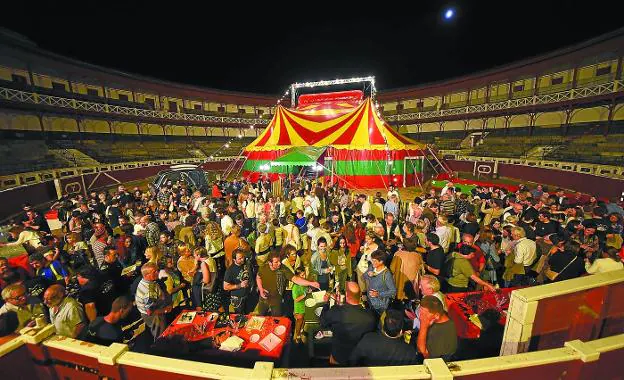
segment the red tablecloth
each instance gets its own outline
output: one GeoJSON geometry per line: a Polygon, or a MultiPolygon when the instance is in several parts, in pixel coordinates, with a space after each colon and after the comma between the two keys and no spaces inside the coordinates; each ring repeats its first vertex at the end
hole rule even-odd
{"type": "Polygon", "coordinates": [[[475,314],[479,314],[488,309],[494,309],[502,313],[499,321],[503,326],[506,322],[506,312],[509,306],[511,292],[518,288],[505,288],[495,292],[484,292],[451,293],[446,295],[447,304],[449,317],[454,321],[459,337],[467,339],[476,339],[480,336],[480,331],[479,327],[469,320],[470,315],[475,314]]]}
{"type": "MultiPolygon", "coordinates": [[[[257,330],[249,330],[247,327],[239,328],[237,333],[230,327],[215,328],[216,321],[210,321],[210,317],[211,313],[207,312],[204,313],[198,312],[192,322],[187,324],[177,324],[178,320],[184,314],[184,310],[167,328],[161,336],[166,338],[182,334],[187,341],[197,341],[213,337],[223,331],[229,330],[230,332],[244,340],[243,346],[241,350],[237,352],[231,353],[232,355],[243,354],[247,352],[252,352],[264,359],[273,360],[277,360],[281,357],[284,346],[290,341],[291,323],[290,319],[281,317],[257,317],[265,319],[261,329],[257,330]],[[259,344],[266,336],[273,332],[282,342],[270,351],[268,351],[259,344]],[[284,326],[285,331],[281,334],[278,334],[273,331],[279,326],[284,326]],[[251,342],[250,337],[255,334],[259,334],[259,338],[257,342],[251,342]]],[[[238,315],[230,314],[230,319],[233,320],[238,315]]],[[[252,316],[246,316],[248,324],[252,316]]]]}
{"type": "Polygon", "coordinates": [[[50,210],[45,213],[45,219],[58,219],[58,211],[56,210],[50,210]]]}
{"type": "Polygon", "coordinates": [[[28,273],[32,275],[33,273],[32,267],[29,264],[29,262],[28,255],[24,254],[25,255],[16,256],[8,258],[8,262],[10,267],[22,267],[28,273]]]}

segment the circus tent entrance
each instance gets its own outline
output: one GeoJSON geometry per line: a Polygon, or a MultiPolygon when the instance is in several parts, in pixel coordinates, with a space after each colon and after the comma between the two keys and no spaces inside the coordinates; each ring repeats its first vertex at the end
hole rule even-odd
{"type": "Polygon", "coordinates": [[[294,167],[296,166],[315,167],[319,164],[323,165],[322,161],[322,157],[326,150],[325,147],[310,147],[295,147],[290,149],[283,155],[270,163],[270,166],[277,166],[294,167]]]}
{"type": "Polygon", "coordinates": [[[272,168],[277,167],[286,168],[286,174],[292,174],[298,177],[315,178],[324,173],[324,153],[326,152],[326,148],[322,147],[296,147],[289,149],[286,153],[275,160],[270,162],[269,166],[272,168]]]}

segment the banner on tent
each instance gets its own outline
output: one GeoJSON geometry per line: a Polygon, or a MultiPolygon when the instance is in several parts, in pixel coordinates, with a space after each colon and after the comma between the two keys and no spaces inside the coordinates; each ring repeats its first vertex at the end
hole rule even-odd
{"type": "Polygon", "coordinates": [[[304,106],[317,103],[336,102],[361,102],[363,99],[363,92],[359,90],[354,90],[350,91],[345,91],[328,93],[306,94],[299,96],[298,101],[298,107],[304,106]]]}

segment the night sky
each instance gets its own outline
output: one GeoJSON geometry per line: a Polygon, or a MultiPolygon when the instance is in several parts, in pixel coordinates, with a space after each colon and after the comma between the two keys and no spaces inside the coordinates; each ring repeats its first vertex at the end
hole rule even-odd
{"type": "Polygon", "coordinates": [[[492,1],[478,0],[447,2],[418,0],[410,2],[378,2],[368,7],[362,2],[348,2],[352,10],[338,10],[335,2],[323,4],[316,1],[290,2],[291,8],[271,2],[260,2],[251,8],[241,2],[201,3],[176,1],[162,2],[82,2],[77,5],[34,5],[29,2],[6,9],[0,25],[26,36],[45,49],[87,62],[156,78],[212,88],[281,95],[290,83],[375,74],[379,90],[420,85],[493,68],[574,44],[624,26],[624,18],[613,8],[617,2],[599,1],[492,1]],[[456,14],[453,20],[445,21],[442,14],[451,6],[456,14]]]}

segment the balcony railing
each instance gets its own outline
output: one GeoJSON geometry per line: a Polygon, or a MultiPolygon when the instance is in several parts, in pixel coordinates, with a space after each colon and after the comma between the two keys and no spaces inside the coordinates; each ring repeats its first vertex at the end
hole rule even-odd
{"type": "Polygon", "coordinates": [[[265,125],[269,123],[268,119],[254,117],[254,118],[237,117],[229,116],[219,116],[189,113],[173,112],[138,108],[134,107],[115,105],[51,95],[46,95],[34,92],[20,90],[3,87],[0,87],[0,100],[47,106],[64,108],[79,111],[113,114],[156,119],[177,120],[191,122],[199,122],[223,124],[265,125]]]}
{"type": "Polygon", "coordinates": [[[624,90],[624,80],[616,80],[595,85],[575,88],[563,91],[545,94],[539,94],[522,98],[502,100],[496,102],[497,98],[491,98],[489,103],[455,108],[409,113],[404,113],[397,115],[386,116],[386,121],[413,121],[434,119],[442,117],[498,111],[516,108],[536,105],[553,104],[571,100],[588,98],[620,92],[624,90]]]}

